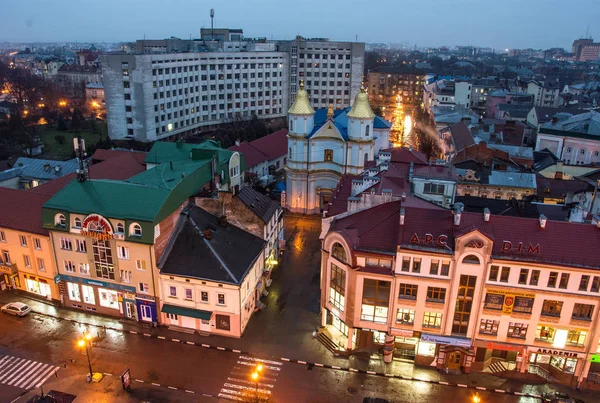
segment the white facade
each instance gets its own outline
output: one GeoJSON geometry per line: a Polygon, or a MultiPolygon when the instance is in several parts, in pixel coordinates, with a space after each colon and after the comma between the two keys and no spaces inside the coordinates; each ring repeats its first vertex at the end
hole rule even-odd
{"type": "Polygon", "coordinates": [[[539,151],[547,148],[566,164],[575,165],[580,165],[600,162],[600,136],[598,136],[598,140],[592,139],[544,133],[543,130],[537,134],[535,150],[539,151]]]}
{"type": "Polygon", "coordinates": [[[534,105],[544,107],[558,107],[560,104],[560,90],[558,87],[554,88],[548,88],[541,84],[533,81],[528,83],[527,88],[527,93],[534,95],[534,105]]]}
{"type": "Polygon", "coordinates": [[[471,95],[472,91],[472,83],[464,81],[455,82],[455,90],[454,103],[458,106],[469,108],[471,107],[472,103],[471,95]]]}

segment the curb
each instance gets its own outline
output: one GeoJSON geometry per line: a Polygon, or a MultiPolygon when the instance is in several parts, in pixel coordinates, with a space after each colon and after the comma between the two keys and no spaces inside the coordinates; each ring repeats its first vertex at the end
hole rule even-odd
{"type": "MultiPolygon", "coordinates": [[[[417,382],[421,382],[451,387],[464,388],[522,397],[528,397],[542,400],[542,396],[515,391],[477,386],[471,386],[463,384],[446,382],[447,381],[421,379],[403,375],[386,374],[386,373],[325,364],[309,362],[292,358],[280,357],[279,360],[286,362],[293,363],[305,366],[311,370],[314,366],[322,368],[367,375],[397,379],[402,381],[417,382]]],[[[145,333],[141,333],[137,331],[120,329],[82,322],[69,318],[55,316],[31,310],[31,313],[60,320],[64,320],[69,321],[75,324],[84,325],[106,330],[110,330],[125,334],[130,334],[149,339],[155,339],[209,349],[239,354],[244,354],[254,356],[256,355],[247,351],[227,347],[215,346],[203,343],[199,343],[145,333]]],[[[172,390],[180,390],[189,393],[196,393],[185,389],[163,386],[172,390]]],[[[153,385],[159,387],[164,385],[150,383],[153,385]]],[[[215,397],[211,395],[201,394],[207,397],[215,397]]],[[[134,379],[135,382],[143,382],[145,381],[134,379]]]]}

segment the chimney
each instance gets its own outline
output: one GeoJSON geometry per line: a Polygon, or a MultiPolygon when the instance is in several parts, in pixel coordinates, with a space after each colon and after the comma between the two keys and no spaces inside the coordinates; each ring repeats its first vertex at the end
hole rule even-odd
{"type": "Polygon", "coordinates": [[[412,152],[412,145],[409,145],[409,151],[412,152]]]}
{"type": "Polygon", "coordinates": [[[546,228],[547,220],[546,216],[543,214],[541,214],[539,218],[540,226],[543,230],[544,229],[546,228]]]}
{"type": "Polygon", "coordinates": [[[600,216],[598,214],[594,214],[592,218],[592,224],[596,226],[598,228],[600,228],[600,216]]]}
{"type": "Polygon", "coordinates": [[[462,215],[462,213],[464,210],[464,204],[459,202],[454,205],[454,225],[458,226],[460,223],[462,215]]]}
{"type": "Polygon", "coordinates": [[[403,208],[401,208],[400,213],[400,219],[399,223],[400,225],[404,225],[405,219],[405,209],[403,208]]]}
{"type": "Polygon", "coordinates": [[[485,222],[489,222],[491,214],[491,213],[488,207],[484,208],[484,220],[485,222]]]}
{"type": "Polygon", "coordinates": [[[406,199],[406,192],[403,192],[401,196],[402,197],[402,201],[403,203],[406,199]]]}
{"type": "Polygon", "coordinates": [[[238,146],[240,146],[240,139],[236,139],[235,141],[235,145],[238,146]]]}

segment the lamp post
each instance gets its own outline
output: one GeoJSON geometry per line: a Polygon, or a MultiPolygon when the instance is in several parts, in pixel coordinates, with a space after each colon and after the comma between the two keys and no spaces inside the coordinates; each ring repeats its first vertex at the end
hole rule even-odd
{"type": "Polygon", "coordinates": [[[260,374],[263,369],[263,365],[261,364],[257,364],[255,368],[254,372],[252,372],[251,377],[255,382],[255,396],[257,402],[259,399],[258,390],[260,374]]]}
{"type": "Polygon", "coordinates": [[[88,345],[90,342],[92,338],[91,334],[87,333],[85,333],[82,339],[78,340],[77,345],[80,347],[84,347],[86,353],[89,369],[90,379],[93,375],[93,373],[90,358],[88,345]]]}

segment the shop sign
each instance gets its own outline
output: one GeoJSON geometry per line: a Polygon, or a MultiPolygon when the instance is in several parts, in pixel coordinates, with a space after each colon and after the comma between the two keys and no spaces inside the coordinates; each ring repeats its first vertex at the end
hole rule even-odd
{"type": "Polygon", "coordinates": [[[535,294],[531,293],[523,292],[517,292],[512,290],[496,289],[487,288],[486,291],[489,293],[503,295],[509,294],[514,296],[516,297],[535,298],[535,294]]]}
{"type": "Polygon", "coordinates": [[[539,348],[537,352],[537,354],[551,355],[565,357],[577,358],[578,354],[578,353],[556,350],[549,349],[539,348]]]}
{"type": "Polygon", "coordinates": [[[82,278],[61,274],[59,275],[60,279],[64,281],[74,282],[105,288],[111,289],[119,291],[132,292],[134,293],[136,291],[135,287],[127,286],[119,284],[115,284],[101,281],[82,278]]]}
{"type": "Polygon", "coordinates": [[[12,274],[17,272],[16,265],[13,264],[9,265],[0,264],[0,272],[6,273],[8,274],[12,274]]]}
{"type": "Polygon", "coordinates": [[[447,246],[447,242],[448,236],[446,235],[440,235],[437,237],[435,237],[431,234],[426,234],[420,238],[415,232],[410,241],[411,244],[434,245],[438,246],[443,247],[447,246]]]}
{"type": "Polygon", "coordinates": [[[515,298],[514,294],[505,294],[504,297],[504,301],[502,311],[503,314],[511,314],[513,310],[515,299],[515,298]]]}
{"type": "Polygon", "coordinates": [[[507,290],[493,289],[487,289],[484,305],[484,308],[489,309],[501,310],[503,314],[512,314],[513,312],[526,313],[531,313],[533,306],[535,294],[520,292],[512,292],[507,290]]]}
{"type": "Polygon", "coordinates": [[[472,346],[472,342],[470,339],[466,339],[450,337],[437,335],[425,334],[421,334],[421,341],[440,344],[447,345],[459,346],[469,348],[472,346]]]}
{"type": "Polygon", "coordinates": [[[61,281],[61,276],[62,275],[58,274],[54,277],[54,281],[56,285],[57,284],[61,281]]]}
{"type": "Polygon", "coordinates": [[[126,391],[130,389],[131,381],[130,370],[128,367],[121,376],[121,380],[123,389],[126,390],[126,391]]]}
{"type": "Polygon", "coordinates": [[[414,333],[412,330],[400,329],[392,328],[392,332],[394,336],[410,337],[414,337],[414,333]]]}
{"type": "Polygon", "coordinates": [[[596,354],[592,354],[591,357],[591,362],[594,363],[600,363],[600,355],[596,354]]]}
{"type": "Polygon", "coordinates": [[[475,342],[475,346],[485,348],[491,350],[516,351],[521,353],[523,350],[523,346],[519,345],[515,345],[486,341],[478,340],[475,342]]]}
{"type": "Polygon", "coordinates": [[[484,308],[486,309],[501,310],[503,309],[504,301],[504,295],[497,294],[488,292],[486,295],[484,303],[484,308]]]}
{"type": "Polygon", "coordinates": [[[82,224],[81,235],[93,238],[99,240],[109,240],[113,239],[113,233],[112,228],[108,220],[101,216],[97,214],[92,214],[87,216],[84,220],[82,224]]]}
{"type": "Polygon", "coordinates": [[[504,240],[502,244],[500,252],[505,253],[511,252],[512,253],[531,254],[535,254],[540,255],[540,245],[539,243],[534,246],[531,242],[527,246],[523,242],[519,242],[515,245],[510,241],[504,240]]]}
{"type": "Polygon", "coordinates": [[[152,302],[155,302],[155,298],[151,296],[145,295],[136,294],[135,297],[136,299],[141,300],[152,302]]]}

